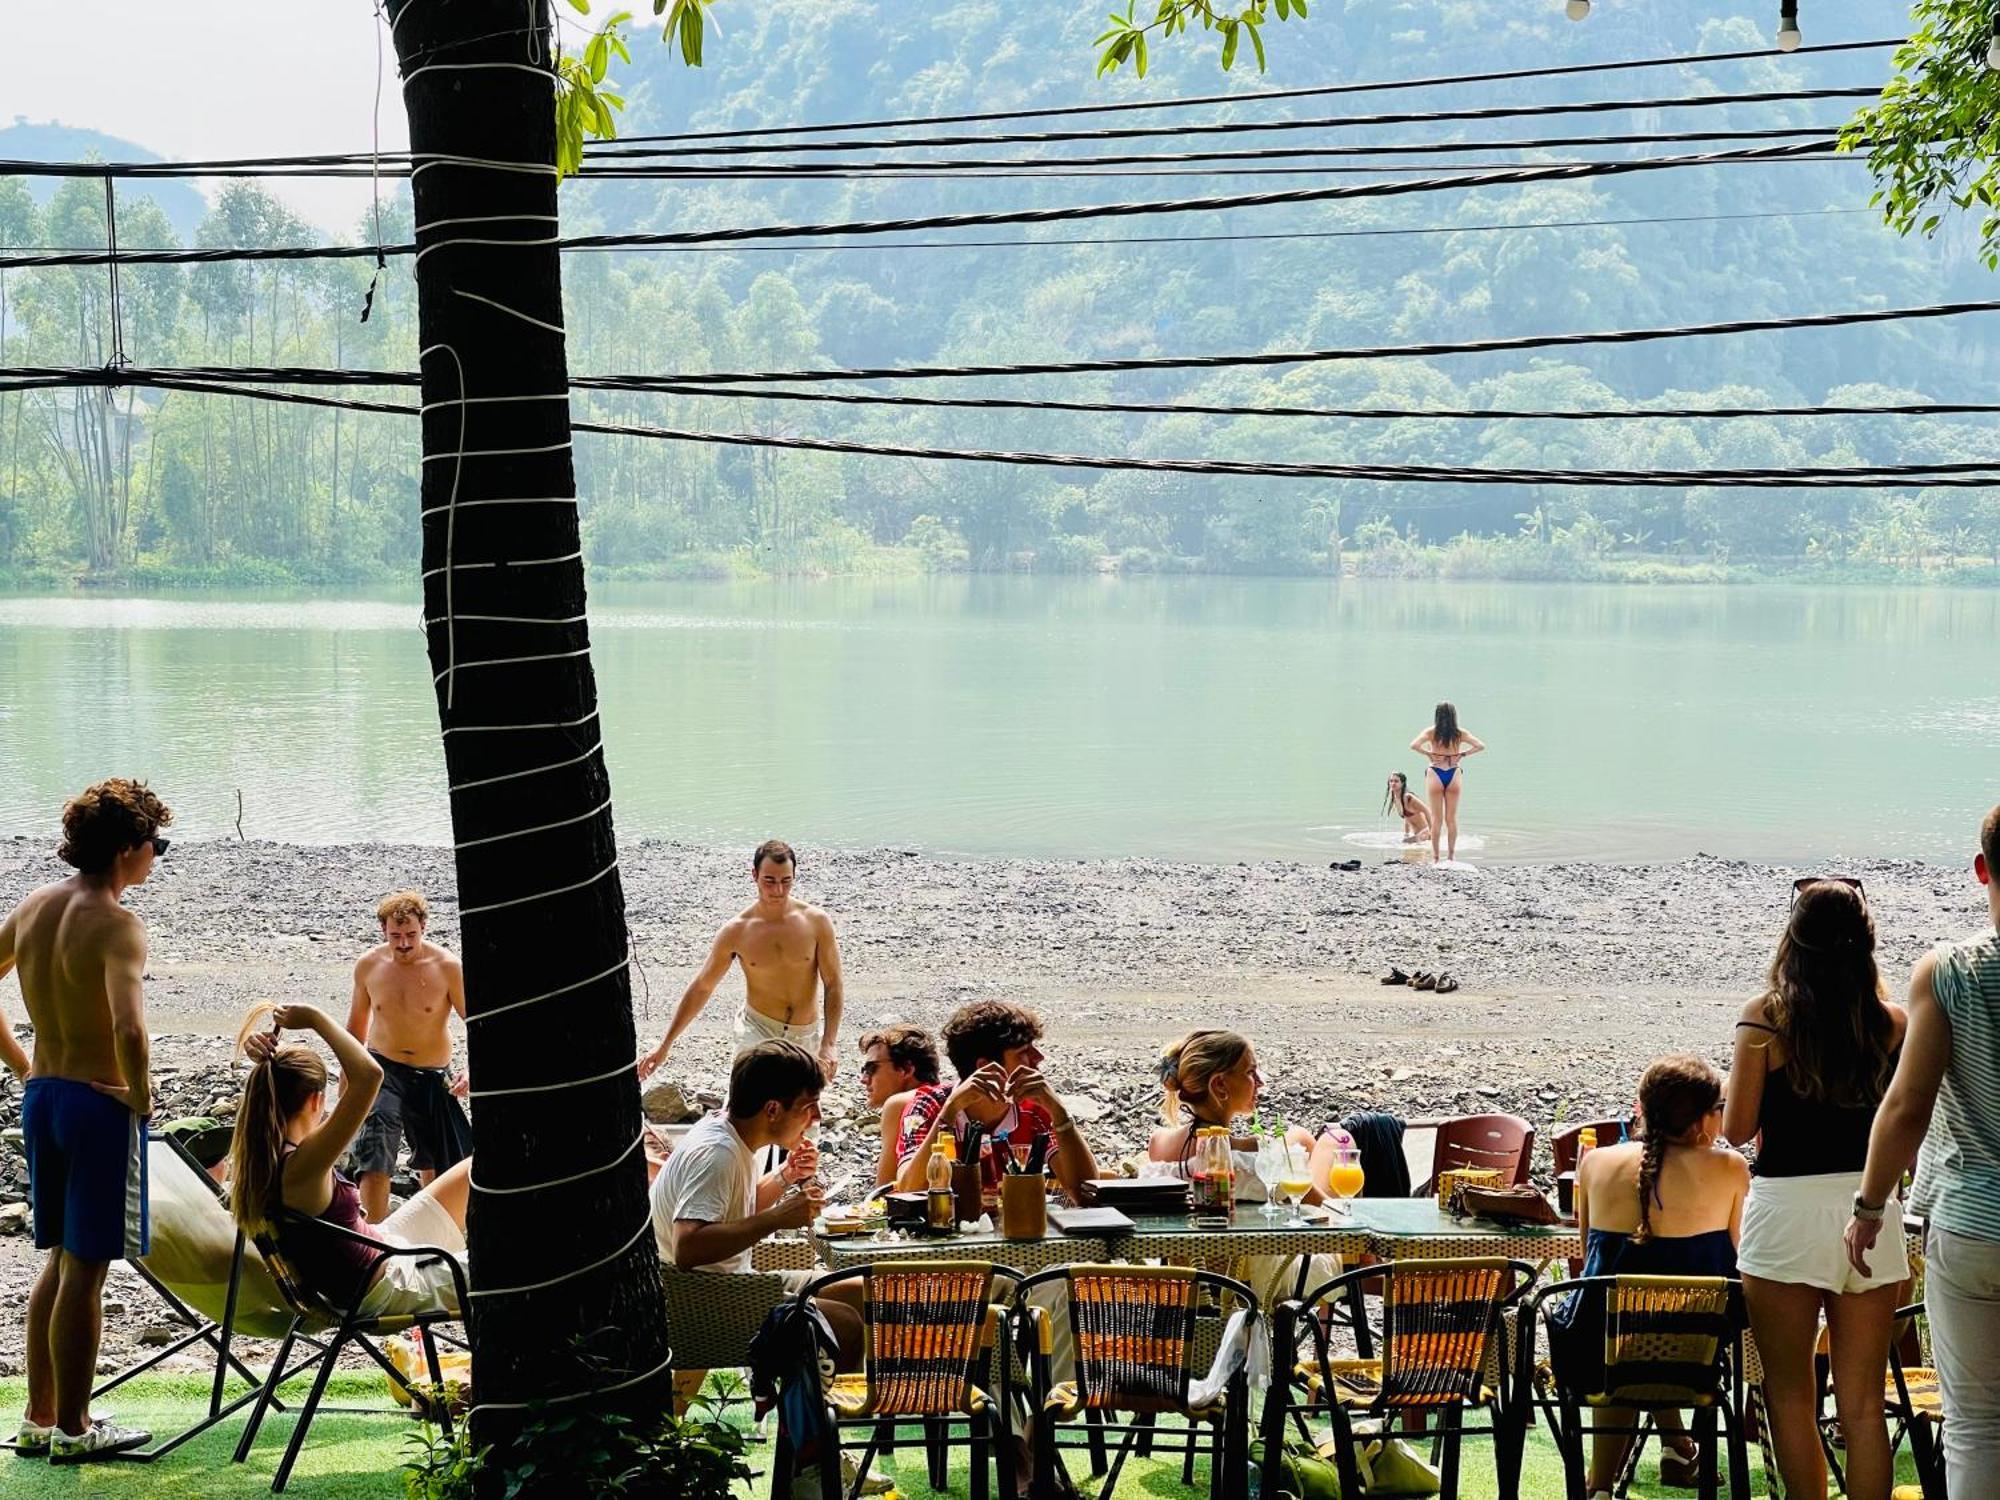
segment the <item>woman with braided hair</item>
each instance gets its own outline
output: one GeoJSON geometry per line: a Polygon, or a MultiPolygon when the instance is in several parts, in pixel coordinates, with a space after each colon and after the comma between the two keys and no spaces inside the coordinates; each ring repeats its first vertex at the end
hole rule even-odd
{"type": "Polygon", "coordinates": [[[1724,1129],[1732,1142],[1759,1141],[1751,1191],[1744,1212],[1740,1264],[1748,1313],[1764,1368],[1771,1433],[1784,1492],[1795,1500],[1825,1500],[1828,1478],[1818,1425],[1815,1351],[1822,1312],[1826,1320],[1835,1404],[1845,1441],[1846,1493],[1855,1500],[1888,1500],[1894,1471],[1881,1393],[1895,1312],[1909,1271],[1899,1204],[1893,1196],[1881,1207],[1881,1244],[1868,1273],[1849,1263],[1840,1239],[1856,1206],[1875,1114],[1896,1066],[1908,1022],[1904,1008],[1887,1000],[1875,959],[1875,931],[1862,884],[1849,877],[1798,879],[1763,994],[1745,1006],[1737,1025],[1724,1129]]]}
{"type": "MultiPolygon", "coordinates": [[[[1640,1139],[1591,1151],[1579,1164],[1576,1191],[1577,1214],[1586,1249],[1583,1275],[1733,1276],[1738,1232],[1750,1176],[1743,1160],[1722,1141],[1722,1077],[1710,1063],[1691,1055],[1673,1055],[1656,1060],[1641,1078],[1638,1100],[1640,1139]]],[[[1566,1381],[1588,1390],[1603,1378],[1604,1304],[1600,1288],[1576,1294],[1555,1312],[1552,1356],[1566,1381]]],[[[1592,1496],[1614,1490],[1631,1439],[1620,1434],[1593,1437],[1589,1482],[1592,1496]]],[[[1692,1446],[1662,1414],[1662,1478],[1692,1477],[1692,1446]]],[[[1631,1426],[1631,1412],[1607,1408],[1601,1413],[1604,1426],[1631,1426]]]]}
{"type": "Polygon", "coordinates": [[[238,1045],[252,1065],[236,1118],[231,1154],[231,1213],[247,1234],[270,1234],[303,1280],[334,1305],[345,1308],[362,1292],[361,1311],[371,1316],[443,1310],[458,1313],[456,1284],[443,1261],[418,1262],[414,1257],[385,1258],[349,1238],[314,1230],[316,1220],[386,1244],[438,1246],[462,1258],[471,1158],[442,1173],[377,1226],[366,1222],[356,1184],[335,1169],[365,1123],[384,1074],[367,1049],[324,1012],[310,1005],[272,1006],[255,1006],[239,1031],[238,1045]],[[323,1105],[329,1070],[311,1046],[281,1044],[283,1031],[311,1032],[332,1051],[342,1068],[343,1090],[331,1111],[323,1105]]]}

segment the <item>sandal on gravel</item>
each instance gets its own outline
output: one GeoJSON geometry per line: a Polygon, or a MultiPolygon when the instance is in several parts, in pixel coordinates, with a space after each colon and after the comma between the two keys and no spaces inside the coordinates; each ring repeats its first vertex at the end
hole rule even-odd
{"type": "Polygon", "coordinates": [[[1436,993],[1443,994],[1457,991],[1460,987],[1458,981],[1448,973],[1442,973],[1437,976],[1432,987],[1436,993]]]}
{"type": "Polygon", "coordinates": [[[1419,971],[1411,977],[1410,984],[1414,990],[1423,991],[1433,991],[1437,986],[1437,978],[1426,971],[1419,971]]]}
{"type": "Polygon", "coordinates": [[[1384,985],[1406,985],[1410,983],[1410,976],[1399,968],[1392,965],[1387,974],[1381,977],[1380,983],[1384,985]]]}
{"type": "Polygon", "coordinates": [[[1361,867],[1361,862],[1357,857],[1343,861],[1333,861],[1328,865],[1329,870],[1351,872],[1358,871],[1361,867]]]}

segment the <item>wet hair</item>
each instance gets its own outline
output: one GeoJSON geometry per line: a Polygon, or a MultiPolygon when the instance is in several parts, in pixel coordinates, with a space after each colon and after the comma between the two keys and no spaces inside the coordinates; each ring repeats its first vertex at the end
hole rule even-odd
{"type": "Polygon", "coordinates": [[[752,868],[753,874],[761,872],[761,864],[768,860],[792,864],[796,872],[798,861],[794,850],[787,842],[777,839],[769,839],[759,844],[753,852],[752,868]]]}
{"type": "Polygon", "coordinates": [[[797,1042],[773,1038],[756,1044],[737,1055],[730,1072],[727,1112],[732,1120],[746,1119],[759,1113],[767,1103],[776,1102],[790,1109],[803,1094],[818,1098],[825,1080],[816,1058],[797,1042]]]}
{"type": "Polygon", "coordinates": [[[405,889],[393,892],[381,900],[376,909],[377,922],[385,927],[391,923],[414,919],[420,924],[427,924],[429,912],[427,900],[415,889],[405,889]]]}
{"type": "Polygon", "coordinates": [[[1432,735],[1433,744],[1443,747],[1454,745],[1461,736],[1455,706],[1448,701],[1438,703],[1435,708],[1432,735]]]}
{"type": "Polygon", "coordinates": [[[98,874],[108,869],[119,855],[151,839],[162,828],[172,824],[173,813],[142,781],[116,777],[94,784],[65,803],[61,816],[62,840],[57,850],[58,857],[85,874],[98,874]]]}
{"type": "Polygon", "coordinates": [[[920,1084],[936,1084],[940,1079],[940,1069],[936,1041],[926,1029],[910,1025],[894,1025],[863,1034],[859,1041],[859,1050],[864,1054],[877,1045],[884,1047],[891,1064],[897,1068],[910,1071],[920,1084]]]}
{"type": "Polygon", "coordinates": [[[1408,794],[1408,775],[1401,770],[1390,773],[1389,780],[1396,783],[1397,789],[1392,792],[1385,788],[1384,813],[1392,813],[1399,817],[1405,815],[1404,808],[1408,794]]]}
{"type": "MultiPolygon", "coordinates": [[[[231,1214],[239,1226],[251,1236],[268,1231],[280,1174],[285,1126],[312,1097],[325,1091],[329,1073],[320,1057],[310,1047],[296,1045],[280,1048],[266,1061],[251,1066],[235,1120],[231,1149],[231,1214]]],[[[262,1003],[251,1009],[237,1035],[236,1048],[240,1053],[248,1037],[267,1023],[274,1007],[262,1003]]]]}
{"type": "Polygon", "coordinates": [[[1980,843],[1990,876],[1995,879],[2000,879],[2000,805],[1996,805],[1986,816],[1981,825],[1980,843]]]}
{"type": "Polygon", "coordinates": [[[1768,974],[1764,1005],[1770,1024],[1783,1043],[1788,1083],[1800,1098],[1845,1108],[1868,1108],[1880,1103],[1893,1070],[1891,1047],[1893,1027],[1875,957],[1875,928],[1863,896],[1849,884],[1818,880],[1798,892],[1768,974]]]}
{"type": "Polygon", "coordinates": [[[1630,1238],[1639,1243],[1651,1236],[1651,1208],[1659,1202],[1658,1181],[1668,1147],[1683,1138],[1720,1104],[1723,1093],[1723,1077],[1708,1061],[1690,1054],[1675,1054],[1654,1061],[1645,1072],[1639,1086],[1638,1104],[1643,1136],[1643,1149],[1638,1179],[1639,1225],[1630,1238]]]}
{"type": "Polygon", "coordinates": [[[1203,1028],[1188,1033],[1162,1050],[1158,1065],[1163,1097],[1161,1116],[1167,1126],[1179,1125],[1194,1114],[1193,1107],[1186,1102],[1189,1097],[1206,1095],[1211,1081],[1239,1064],[1251,1046],[1247,1038],[1237,1032],[1203,1028]]]}
{"type": "Polygon", "coordinates": [[[982,1001],[964,1005],[953,1014],[942,1030],[942,1039],[951,1062],[960,1079],[966,1078],[984,1062],[997,1059],[1006,1051],[1036,1041],[1042,1034],[1042,1024],[1035,1012],[1021,1005],[1002,1001],[982,1001]]]}

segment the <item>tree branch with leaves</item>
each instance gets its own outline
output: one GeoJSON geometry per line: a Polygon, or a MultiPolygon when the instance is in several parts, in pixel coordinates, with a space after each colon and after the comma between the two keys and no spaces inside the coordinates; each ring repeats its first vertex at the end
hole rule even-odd
{"type": "Polygon", "coordinates": [[[1201,29],[1221,37],[1220,66],[1226,71],[1232,69],[1241,39],[1248,36],[1261,74],[1268,66],[1260,28],[1274,16],[1281,22],[1308,17],[1307,0],[1250,0],[1239,13],[1219,7],[1213,0],[1160,0],[1152,19],[1142,23],[1137,20],[1137,0],[1129,0],[1125,15],[1110,14],[1111,27],[1094,40],[1100,49],[1097,76],[1102,77],[1129,61],[1142,79],[1148,69],[1147,34],[1155,31],[1164,39],[1187,33],[1198,23],[1201,29]]]}

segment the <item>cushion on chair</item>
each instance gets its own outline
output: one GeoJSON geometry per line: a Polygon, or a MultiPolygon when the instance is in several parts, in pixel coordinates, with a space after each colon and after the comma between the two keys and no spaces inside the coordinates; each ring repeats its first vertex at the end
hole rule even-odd
{"type": "MultiPolygon", "coordinates": [[[[827,1394],[828,1403],[839,1418],[858,1418],[871,1415],[867,1375],[861,1372],[837,1374],[827,1394]]],[[[986,1411],[991,1399],[977,1386],[968,1387],[967,1411],[973,1415],[986,1411]]]]}
{"type": "MultiPolygon", "coordinates": [[[[1058,1420],[1067,1421],[1079,1415],[1083,1409],[1083,1400],[1076,1381],[1070,1380],[1057,1383],[1051,1390],[1044,1405],[1058,1420]]],[[[1226,1391],[1218,1393],[1211,1401],[1190,1404],[1185,1414],[1191,1416],[1212,1416],[1220,1413],[1226,1407],[1226,1391]]]]}
{"type": "MultiPolygon", "coordinates": [[[[1939,1385],[1935,1369],[1926,1367],[1909,1367],[1902,1370],[1909,1397],[1910,1413],[1915,1416],[1942,1422],[1944,1416],[1939,1385]]],[[[1901,1398],[1896,1385],[1895,1373],[1892,1369],[1885,1377],[1885,1399],[1892,1410],[1901,1410],[1901,1398]]]]}

